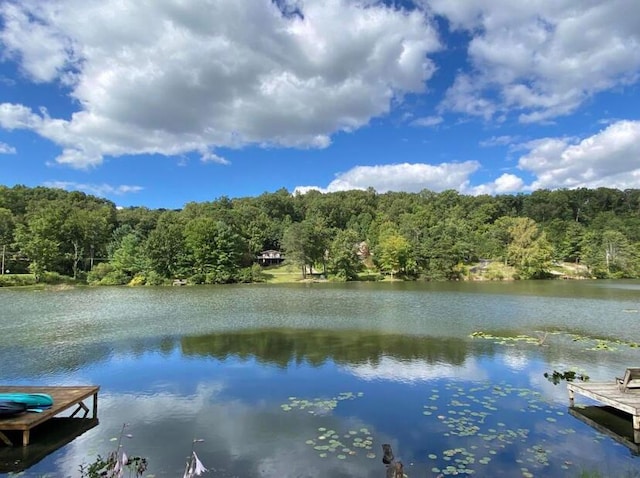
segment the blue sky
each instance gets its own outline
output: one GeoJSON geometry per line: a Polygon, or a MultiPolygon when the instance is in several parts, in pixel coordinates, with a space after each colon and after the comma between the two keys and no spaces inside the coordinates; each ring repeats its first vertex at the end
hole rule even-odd
{"type": "Polygon", "coordinates": [[[590,187],[640,188],[640,4],[635,0],[537,0],[524,3],[507,0],[422,0],[397,2],[366,0],[211,0],[138,2],[133,0],[7,0],[0,5],[0,184],[61,187],[103,196],[122,206],[140,205],[155,208],[179,208],[188,202],[257,195],[279,189],[332,191],[372,187],[381,192],[455,189],[465,194],[525,193],[537,189],[590,187]]]}

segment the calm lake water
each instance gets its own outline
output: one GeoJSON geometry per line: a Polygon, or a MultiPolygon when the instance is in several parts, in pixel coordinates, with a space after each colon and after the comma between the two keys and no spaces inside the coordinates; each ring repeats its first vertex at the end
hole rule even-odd
{"type": "MultiPolygon", "coordinates": [[[[409,478],[445,475],[577,477],[585,470],[612,477],[640,475],[640,461],[629,449],[569,414],[565,382],[555,385],[544,378],[544,372],[572,370],[588,374],[592,380],[612,380],[630,366],[640,366],[640,348],[631,346],[640,340],[640,282],[555,281],[500,283],[384,283],[226,286],[171,288],[86,288],[62,291],[0,290],[0,385],[31,384],[53,385],[100,384],[99,424],[34,464],[35,456],[18,456],[0,443],[0,477],[28,466],[23,476],[78,476],[78,466],[112,450],[124,423],[132,437],[123,439],[127,454],[148,457],[150,474],[160,478],[181,476],[194,439],[203,439],[194,448],[212,477],[384,477],[380,444],[391,443],[409,478]],[[471,338],[479,330],[491,336],[471,338]]],[[[579,396],[576,403],[591,404],[579,396]]]]}

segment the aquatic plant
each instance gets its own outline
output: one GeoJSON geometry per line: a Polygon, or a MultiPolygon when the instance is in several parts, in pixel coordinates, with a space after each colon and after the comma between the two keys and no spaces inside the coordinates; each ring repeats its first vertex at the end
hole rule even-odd
{"type": "Polygon", "coordinates": [[[542,346],[546,346],[549,335],[562,336],[570,338],[574,342],[585,342],[585,349],[591,351],[616,351],[619,347],[640,348],[640,344],[635,342],[603,337],[593,337],[580,334],[558,331],[540,331],[536,332],[537,337],[523,334],[513,335],[496,333],[494,334],[482,331],[476,331],[469,335],[472,338],[476,338],[490,340],[499,345],[514,346],[517,342],[542,346]]]}
{"type": "MultiPolygon", "coordinates": [[[[79,468],[81,478],[123,478],[128,469],[128,476],[142,477],[148,469],[148,461],[145,457],[132,456],[128,456],[124,450],[122,444],[122,438],[132,438],[132,434],[123,434],[128,424],[123,424],[119,437],[112,439],[117,442],[115,449],[110,452],[105,459],[100,454],[91,464],[82,464],[79,468]]],[[[187,461],[184,473],[182,478],[194,478],[208,471],[198,457],[195,451],[195,444],[204,441],[201,439],[194,439],[192,443],[192,448],[191,453],[187,461]]]]}
{"type": "Polygon", "coordinates": [[[204,441],[201,439],[194,439],[192,443],[192,447],[191,454],[187,461],[183,478],[193,478],[202,474],[208,471],[199,459],[195,451],[195,444],[204,441]]]}
{"type": "MultiPolygon", "coordinates": [[[[513,459],[519,468],[519,476],[530,477],[548,473],[550,465],[568,471],[573,463],[566,461],[552,460],[553,451],[544,440],[534,441],[529,429],[509,427],[509,418],[499,411],[501,402],[506,400],[522,413],[538,415],[538,419],[553,423],[565,413],[550,406],[539,392],[527,388],[515,387],[506,383],[461,383],[449,382],[444,385],[446,390],[433,389],[423,410],[426,420],[430,420],[430,429],[442,429],[443,443],[454,440],[454,448],[441,447],[433,442],[427,455],[431,472],[438,476],[466,476],[486,472],[488,466],[501,455],[519,452],[513,459]]],[[[555,431],[563,435],[576,432],[569,428],[555,431]]]]}
{"type": "Polygon", "coordinates": [[[128,424],[123,424],[119,437],[113,440],[118,442],[115,449],[110,452],[104,460],[100,454],[91,464],[79,466],[81,478],[121,478],[125,475],[125,470],[129,470],[129,475],[133,474],[137,477],[141,477],[147,469],[148,463],[146,458],[135,456],[128,456],[124,450],[122,444],[122,439],[133,437],[129,434],[123,434],[128,424]]]}
{"type": "Polygon", "coordinates": [[[280,406],[283,411],[290,411],[296,409],[305,410],[310,414],[320,414],[327,413],[335,409],[340,401],[353,400],[363,396],[362,392],[355,393],[351,392],[342,392],[337,396],[326,399],[322,398],[310,399],[303,399],[293,396],[288,398],[288,403],[285,403],[280,406]]]}
{"type": "Polygon", "coordinates": [[[572,382],[576,380],[583,381],[588,381],[590,377],[588,375],[579,373],[575,371],[569,370],[562,372],[556,371],[558,370],[554,370],[551,374],[547,372],[543,373],[544,377],[555,385],[556,385],[562,381],[572,382]]]}

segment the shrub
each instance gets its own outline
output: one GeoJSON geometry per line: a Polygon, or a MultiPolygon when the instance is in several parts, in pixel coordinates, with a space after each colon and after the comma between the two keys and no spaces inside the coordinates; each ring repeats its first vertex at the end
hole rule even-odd
{"type": "Polygon", "coordinates": [[[0,287],[25,286],[32,285],[36,285],[35,277],[31,274],[7,274],[3,275],[0,275],[0,287]]]}
{"type": "Polygon", "coordinates": [[[59,284],[69,280],[69,278],[66,278],[60,274],[56,272],[47,271],[42,274],[40,281],[47,284],[59,284]]]}
{"type": "Polygon", "coordinates": [[[87,275],[87,282],[90,284],[94,284],[98,283],[108,274],[114,271],[114,267],[110,264],[106,262],[102,263],[98,263],[87,275]]]}
{"type": "Polygon", "coordinates": [[[131,286],[142,286],[146,284],[146,277],[142,274],[138,273],[140,274],[136,274],[129,282],[128,285],[131,286]]]}
{"type": "Polygon", "coordinates": [[[236,278],[232,272],[227,270],[221,271],[213,271],[206,274],[205,281],[208,284],[223,284],[236,282],[236,278]]]}
{"type": "Polygon", "coordinates": [[[206,279],[204,274],[200,273],[196,273],[188,278],[188,282],[191,284],[204,284],[206,279]]]}
{"type": "Polygon", "coordinates": [[[121,271],[112,271],[105,275],[98,283],[100,285],[123,285],[128,283],[130,279],[126,274],[121,271]]]}
{"type": "Polygon", "coordinates": [[[247,267],[240,270],[238,274],[238,281],[243,283],[264,282],[266,281],[267,277],[263,270],[261,266],[257,264],[253,264],[251,267],[247,267]]]}
{"type": "Polygon", "coordinates": [[[147,285],[156,286],[162,285],[166,283],[166,279],[156,272],[154,271],[150,271],[146,276],[146,283],[147,285]]]}

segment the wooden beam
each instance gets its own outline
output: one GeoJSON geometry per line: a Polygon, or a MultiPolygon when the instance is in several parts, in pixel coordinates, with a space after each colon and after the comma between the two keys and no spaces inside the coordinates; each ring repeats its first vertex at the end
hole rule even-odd
{"type": "Polygon", "coordinates": [[[11,447],[13,444],[5,434],[0,431],[0,441],[4,442],[7,445],[11,447]]]}

